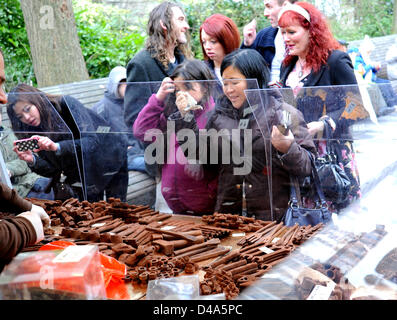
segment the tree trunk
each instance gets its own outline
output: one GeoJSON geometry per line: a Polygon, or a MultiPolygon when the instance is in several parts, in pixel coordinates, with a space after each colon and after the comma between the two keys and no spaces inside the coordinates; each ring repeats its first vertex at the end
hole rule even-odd
{"type": "Polygon", "coordinates": [[[89,79],[88,73],[81,49],[76,27],[72,4],[72,0],[20,0],[31,50],[34,69],[37,81],[39,87],[44,87],[59,84],[85,80],[89,79]]]}

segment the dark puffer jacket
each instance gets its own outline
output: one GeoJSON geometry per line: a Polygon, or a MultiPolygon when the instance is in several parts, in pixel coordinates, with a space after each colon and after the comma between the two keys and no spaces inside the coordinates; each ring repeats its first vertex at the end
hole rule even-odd
{"type": "MultiPolygon", "coordinates": [[[[254,112],[247,104],[239,109],[235,109],[226,97],[219,98],[214,112],[207,122],[206,129],[214,129],[219,133],[223,128],[223,138],[219,137],[216,150],[216,142],[208,143],[207,157],[218,152],[217,166],[211,165],[213,170],[217,170],[219,175],[216,211],[226,213],[241,214],[243,207],[243,182],[245,187],[246,208],[248,215],[264,220],[274,220],[281,221],[289,201],[290,183],[289,175],[306,176],[311,173],[311,163],[307,152],[302,149],[304,148],[315,154],[315,147],[301,113],[293,107],[281,101],[275,94],[260,97],[265,100],[266,112],[261,104],[253,105],[254,112]],[[232,151],[223,149],[222,140],[228,141],[231,150],[235,149],[240,155],[244,155],[244,139],[244,130],[239,130],[240,139],[239,144],[232,142],[232,129],[238,129],[241,124],[241,120],[248,120],[247,128],[252,130],[252,155],[244,161],[251,161],[252,169],[246,174],[237,176],[235,170],[244,166],[233,160],[232,151]],[[282,110],[286,110],[291,113],[292,122],[291,129],[295,138],[287,154],[282,155],[271,145],[270,136],[272,126],[280,123],[282,110]],[[229,156],[230,162],[222,161],[222,157],[229,156]],[[270,191],[272,195],[272,204],[273,210],[271,210],[270,191]],[[271,157],[265,156],[271,152],[271,157]]],[[[197,130],[193,119],[190,123],[180,120],[179,126],[188,127],[197,130]]]]}

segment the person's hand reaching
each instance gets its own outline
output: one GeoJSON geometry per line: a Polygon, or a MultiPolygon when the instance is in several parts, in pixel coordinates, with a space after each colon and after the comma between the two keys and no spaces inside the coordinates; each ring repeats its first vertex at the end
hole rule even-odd
{"type": "Polygon", "coordinates": [[[174,83],[172,79],[168,77],[164,78],[157,93],[156,94],[156,98],[160,101],[164,101],[168,94],[173,92],[175,91],[175,87],[174,83]]]}
{"type": "Polygon", "coordinates": [[[252,20],[252,21],[245,26],[244,26],[243,30],[244,44],[246,46],[251,46],[255,40],[256,38],[256,30],[257,24],[255,19],[252,20]]]}

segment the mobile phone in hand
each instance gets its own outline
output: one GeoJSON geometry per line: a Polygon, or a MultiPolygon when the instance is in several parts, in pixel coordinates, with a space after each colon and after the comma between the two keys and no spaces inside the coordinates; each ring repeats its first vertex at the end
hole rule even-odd
{"type": "Polygon", "coordinates": [[[15,145],[17,146],[18,151],[26,151],[30,150],[39,149],[38,140],[34,138],[26,138],[28,139],[23,139],[15,141],[15,145]]]}
{"type": "Polygon", "coordinates": [[[277,127],[282,134],[286,136],[289,134],[289,128],[291,124],[291,116],[289,112],[283,109],[282,114],[281,122],[278,126],[277,124],[277,127]]]}
{"type": "Polygon", "coordinates": [[[278,130],[285,136],[287,136],[289,132],[288,126],[287,128],[285,125],[279,124],[281,125],[277,125],[278,130]]]}

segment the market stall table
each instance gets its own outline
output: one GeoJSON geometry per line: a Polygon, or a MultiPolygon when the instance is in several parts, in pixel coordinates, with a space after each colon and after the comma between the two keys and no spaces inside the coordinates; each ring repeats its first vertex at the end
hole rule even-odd
{"type": "Polygon", "coordinates": [[[298,246],[316,233],[323,226],[288,227],[276,222],[258,220],[237,215],[216,213],[200,217],[166,214],[155,211],[145,206],[136,206],[123,203],[116,198],[108,202],[102,201],[94,203],[72,199],[63,202],[32,199],[35,203],[44,207],[51,217],[52,228],[46,232],[47,236],[44,242],[23,251],[39,250],[44,243],[51,244],[60,240],[69,245],[82,245],[93,244],[97,246],[100,253],[114,259],[120,265],[126,265],[126,273],[122,274],[121,284],[126,284],[123,289],[120,285],[120,292],[113,288],[106,296],[110,299],[144,299],[149,280],[172,278],[185,275],[198,275],[201,295],[224,293],[227,300],[238,296],[241,290],[250,285],[283,259],[298,246]]]}

